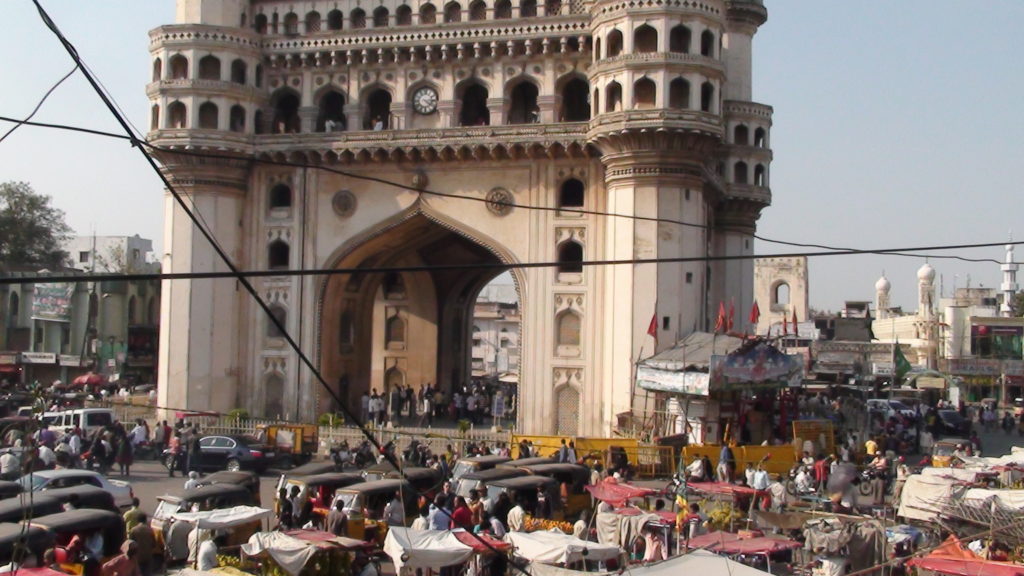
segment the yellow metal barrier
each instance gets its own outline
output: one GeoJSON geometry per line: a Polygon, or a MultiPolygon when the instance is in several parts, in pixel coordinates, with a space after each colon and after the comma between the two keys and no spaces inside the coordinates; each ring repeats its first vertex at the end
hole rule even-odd
{"type": "MultiPolygon", "coordinates": [[[[556,456],[561,445],[563,438],[567,443],[576,439],[569,436],[525,435],[513,434],[511,439],[510,452],[512,458],[519,458],[519,444],[524,440],[532,441],[533,456],[556,456]]],[[[578,447],[576,452],[579,453],[578,447]]]]}
{"type": "MultiPolygon", "coordinates": [[[[766,471],[786,476],[797,460],[797,453],[791,444],[777,446],[732,446],[733,455],[736,460],[736,474],[741,476],[748,462],[756,466],[767,454],[771,456],[763,463],[766,471]]],[[[721,449],[721,445],[688,445],[683,450],[685,463],[689,464],[696,455],[708,457],[712,463],[713,468],[717,469],[721,449]]]]}

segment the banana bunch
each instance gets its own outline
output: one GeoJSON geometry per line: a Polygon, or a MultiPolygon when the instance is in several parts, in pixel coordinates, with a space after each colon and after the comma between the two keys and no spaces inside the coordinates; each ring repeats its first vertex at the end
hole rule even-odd
{"type": "Polygon", "coordinates": [[[573,530],[573,525],[567,522],[535,518],[527,514],[524,518],[524,531],[529,532],[557,530],[567,534],[571,534],[573,530]]]}
{"type": "Polygon", "coordinates": [[[728,530],[730,526],[739,521],[744,517],[742,513],[730,505],[725,505],[719,504],[711,509],[708,514],[710,527],[713,530],[728,530]]]}

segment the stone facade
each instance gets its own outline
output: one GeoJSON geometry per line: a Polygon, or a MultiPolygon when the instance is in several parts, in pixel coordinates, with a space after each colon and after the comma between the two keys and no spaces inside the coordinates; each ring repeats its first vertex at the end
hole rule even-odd
{"type": "MultiPolygon", "coordinates": [[[[750,256],[759,211],[769,204],[771,107],[751,101],[751,40],[768,15],[759,0],[665,2],[476,0],[471,3],[385,0],[372,8],[354,1],[178,0],[178,23],[152,30],[151,141],[167,149],[159,155],[169,179],[189,198],[223,248],[244,269],[280,269],[282,275],[256,279],[259,290],[333,390],[327,394],[246,294],[232,280],[177,280],[164,285],[160,386],[162,405],[308,418],[357,399],[363,390],[432,383],[447,391],[471,378],[471,315],[478,291],[506,269],[518,290],[521,315],[518,428],[529,432],[607,435],[618,413],[632,410],[632,365],[639,353],[653,352],[648,326],[655,315],[660,344],[707,327],[718,301],[734,300],[742,318],[753,300],[753,266],[750,260],[703,261],[706,256],[750,256]],[[586,260],[673,259],[636,265],[588,266],[586,260]],[[329,276],[289,276],[297,268],[342,270],[329,276]],[[536,262],[557,263],[547,267],[519,267],[536,262]]],[[[221,271],[226,268],[168,195],[165,238],[169,271],[221,271]]]]}

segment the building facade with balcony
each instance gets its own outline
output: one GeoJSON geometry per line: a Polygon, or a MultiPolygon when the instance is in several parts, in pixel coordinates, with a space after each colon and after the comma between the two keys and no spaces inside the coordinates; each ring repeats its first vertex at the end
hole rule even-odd
{"type": "MultiPolygon", "coordinates": [[[[166,176],[189,198],[221,246],[242,269],[279,270],[282,274],[256,279],[255,287],[322,376],[318,382],[251,298],[231,280],[177,280],[164,284],[160,362],[161,405],[307,418],[356,402],[364,390],[433,384],[448,392],[473,376],[473,309],[480,290],[502,271],[510,272],[519,299],[519,430],[542,433],[606,434],[619,413],[632,410],[632,364],[641,349],[652,349],[648,329],[653,314],[663,343],[712,324],[717,302],[734,300],[741,318],[754,298],[751,260],[701,261],[704,256],[751,256],[757,219],[772,198],[769,186],[771,107],[752,101],[751,40],[768,15],[760,0],[712,0],[638,5],[611,0],[474,0],[470,1],[384,0],[371,7],[354,0],[178,0],[177,23],[150,31],[152,133],[166,176]],[[677,259],[636,265],[588,266],[587,260],[677,259]],[[329,276],[292,276],[298,268],[332,269],[329,276]]],[[[181,208],[168,195],[165,230],[168,272],[224,271],[224,266],[181,208]]]]}

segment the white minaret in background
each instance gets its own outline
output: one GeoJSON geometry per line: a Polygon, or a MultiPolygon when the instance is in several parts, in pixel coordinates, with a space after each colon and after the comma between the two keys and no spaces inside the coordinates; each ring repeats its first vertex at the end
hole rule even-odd
{"type": "Polygon", "coordinates": [[[1000,266],[1003,273],[1003,280],[1000,287],[1003,297],[1000,307],[1000,316],[1005,317],[1010,317],[1013,315],[1012,308],[1012,303],[1018,289],[1018,285],[1016,279],[1016,275],[1018,268],[1018,264],[1014,262],[1014,244],[1009,244],[1005,246],[1006,252],[1005,262],[1000,266]]]}
{"type": "Polygon", "coordinates": [[[890,301],[890,295],[891,283],[886,277],[883,270],[883,274],[878,280],[875,285],[876,291],[876,313],[878,319],[883,319],[889,317],[890,301]]]}
{"type": "Polygon", "coordinates": [[[934,312],[934,281],[936,272],[932,266],[926,262],[917,272],[919,288],[918,316],[925,320],[931,320],[934,312]]]}

